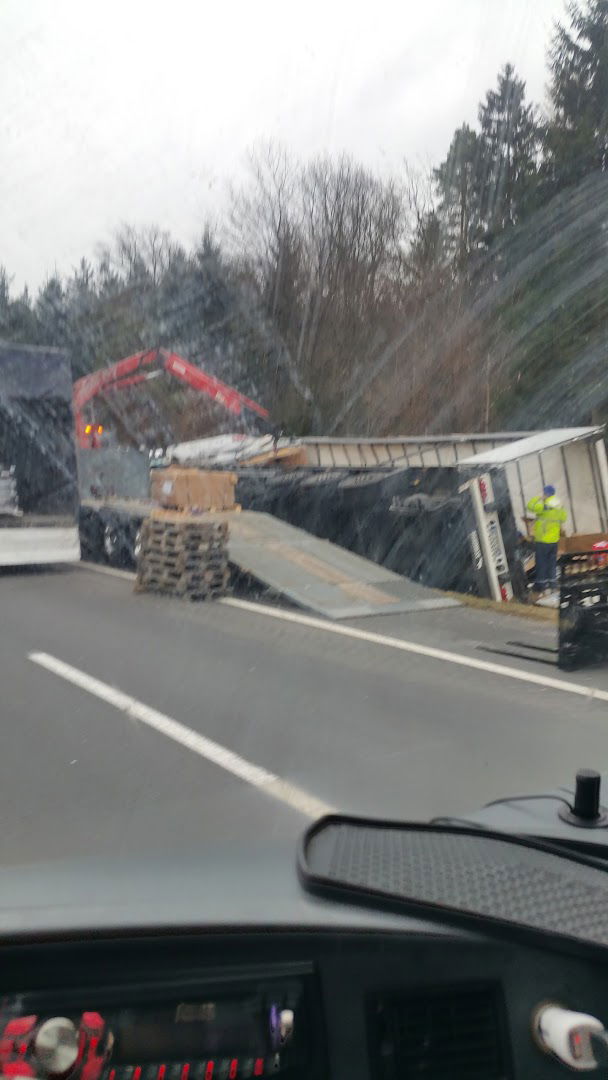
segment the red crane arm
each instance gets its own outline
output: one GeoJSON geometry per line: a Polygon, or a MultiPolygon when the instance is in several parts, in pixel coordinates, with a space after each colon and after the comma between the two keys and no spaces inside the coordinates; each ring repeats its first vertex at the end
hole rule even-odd
{"type": "Polygon", "coordinates": [[[244,408],[250,410],[267,419],[269,414],[265,408],[215,377],[209,375],[177,354],[171,353],[164,349],[154,349],[137,353],[83,377],[73,384],[73,406],[79,443],[84,446],[85,426],[82,411],[93,398],[106,391],[122,389],[147,379],[152,372],[165,370],[188,385],[221,404],[232,413],[239,415],[244,408]]]}
{"type": "Polygon", "coordinates": [[[235,389],[208,374],[175,353],[164,353],[164,366],[166,370],[195,389],[206,394],[216,401],[223,405],[231,412],[238,414],[245,408],[255,412],[262,418],[268,418],[269,414],[267,410],[235,389]]]}
{"type": "Polygon", "coordinates": [[[107,389],[111,388],[122,379],[139,372],[143,368],[163,367],[158,363],[160,350],[150,350],[134,354],[113,364],[93,372],[77,380],[73,385],[73,407],[77,415],[93,398],[107,389]]]}

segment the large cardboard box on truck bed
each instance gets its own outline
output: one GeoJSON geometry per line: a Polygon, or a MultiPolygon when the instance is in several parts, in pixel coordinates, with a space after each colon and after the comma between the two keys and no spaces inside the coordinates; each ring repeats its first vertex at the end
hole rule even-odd
{"type": "Polygon", "coordinates": [[[151,498],[166,509],[209,511],[213,510],[229,510],[235,508],[235,489],[237,481],[237,474],[227,471],[208,471],[199,469],[171,466],[164,469],[155,469],[151,471],[151,498]]]}

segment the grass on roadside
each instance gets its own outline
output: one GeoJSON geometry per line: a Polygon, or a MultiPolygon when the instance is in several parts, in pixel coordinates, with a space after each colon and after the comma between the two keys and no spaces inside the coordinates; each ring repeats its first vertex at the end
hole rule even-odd
{"type": "Polygon", "coordinates": [[[513,601],[505,603],[486,598],[477,597],[469,594],[462,594],[455,592],[448,592],[447,594],[467,606],[480,610],[492,610],[504,615],[512,615],[557,624],[558,618],[558,612],[556,608],[543,607],[532,604],[525,604],[513,601]]]}

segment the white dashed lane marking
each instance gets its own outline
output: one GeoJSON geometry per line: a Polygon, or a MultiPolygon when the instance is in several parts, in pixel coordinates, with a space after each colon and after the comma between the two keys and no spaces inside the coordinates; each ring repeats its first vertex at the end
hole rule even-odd
{"type": "Polygon", "coordinates": [[[33,652],[28,655],[31,661],[105,702],[131,718],[137,720],[243,781],[286,804],[304,815],[313,819],[331,812],[333,808],[309,793],[235,753],[215,741],[102,681],[45,652],[33,652]]]}

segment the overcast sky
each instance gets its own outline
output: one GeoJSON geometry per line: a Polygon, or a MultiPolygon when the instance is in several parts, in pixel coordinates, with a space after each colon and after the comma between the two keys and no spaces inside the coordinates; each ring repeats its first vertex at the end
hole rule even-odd
{"type": "Polygon", "coordinates": [[[260,139],[276,138],[299,155],[346,150],[374,168],[398,172],[406,158],[415,165],[437,163],[445,154],[454,128],[464,121],[475,122],[477,104],[506,60],[514,63],[535,101],[545,100],[545,52],[554,19],[563,17],[562,0],[245,0],[0,0],[0,116],[0,259],[14,279],[13,289],[37,285],[55,269],[68,273],[82,255],[92,256],[120,223],[161,225],[187,245],[200,233],[206,218],[220,215],[227,182],[242,178],[247,148],[260,139]]]}

